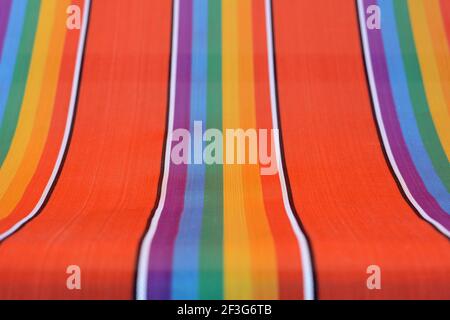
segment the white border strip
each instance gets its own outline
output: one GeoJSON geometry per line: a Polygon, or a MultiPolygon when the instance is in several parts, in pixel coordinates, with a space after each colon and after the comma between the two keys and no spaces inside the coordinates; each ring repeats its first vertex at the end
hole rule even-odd
{"type": "MultiPolygon", "coordinates": [[[[302,265],[303,277],[304,299],[307,300],[313,300],[315,290],[314,286],[313,267],[309,245],[305,235],[300,228],[290,205],[285,178],[284,174],[279,136],[278,134],[278,139],[275,139],[275,149],[277,160],[280,183],[282,191],[285,210],[297,239],[300,251],[302,265]]],[[[266,27],[269,71],[270,83],[270,89],[272,116],[273,128],[278,132],[279,128],[277,111],[278,112],[275,84],[274,57],[273,47],[272,20],[272,0],[265,0],[266,16],[266,27]]]]}
{"type": "Polygon", "coordinates": [[[151,221],[149,229],[145,236],[140,249],[137,274],[136,293],[136,300],[146,300],[147,294],[148,259],[149,260],[151,244],[153,240],[159,221],[164,205],[167,192],[167,188],[170,164],[170,154],[173,129],[175,100],[176,87],[177,67],[178,45],[179,5],[179,0],[174,0],[174,4],[172,22],[173,20],[172,31],[172,45],[171,64],[170,85],[169,108],[168,127],[166,141],[166,145],[163,177],[161,189],[161,193],[157,208],[151,221]]]}
{"type": "Polygon", "coordinates": [[[390,146],[380,109],[380,106],[375,81],[373,74],[373,69],[369,47],[367,31],[365,24],[366,19],[364,11],[364,5],[363,0],[358,0],[359,23],[363,42],[363,46],[367,71],[372,99],[374,105],[377,122],[382,137],[383,143],[385,149],[391,165],[399,181],[404,192],[409,200],[423,218],[435,227],[446,236],[450,238],[450,231],[447,229],[437,221],[430,217],[414,198],[410,192],[406,183],[397,165],[390,146]]]}
{"type": "Polygon", "coordinates": [[[55,165],[49,180],[38,202],[32,211],[25,217],[18,222],[6,232],[0,234],[0,242],[4,240],[11,235],[30,220],[38,213],[46,199],[54,183],[61,165],[69,139],[70,133],[72,129],[75,108],[75,104],[77,99],[80,74],[82,59],[85,46],[86,35],[90,9],[91,0],[85,0],[83,18],[77,52],[77,56],[72,87],[71,96],[65,130],[62,142],[55,165]]]}

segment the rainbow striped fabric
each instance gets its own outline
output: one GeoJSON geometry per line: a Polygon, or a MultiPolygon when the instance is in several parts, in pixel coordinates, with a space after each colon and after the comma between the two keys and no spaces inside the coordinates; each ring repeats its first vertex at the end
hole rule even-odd
{"type": "MultiPolygon", "coordinates": [[[[308,242],[295,220],[288,197],[278,136],[274,134],[272,139],[279,169],[276,175],[260,175],[260,164],[230,165],[226,163],[213,165],[191,164],[174,164],[169,158],[174,143],[166,145],[166,161],[160,201],[142,244],[138,274],[137,294],[140,299],[204,299],[293,299],[314,297],[308,242]]],[[[169,109],[169,132],[182,128],[194,134],[194,121],[201,121],[207,127],[225,131],[229,129],[278,129],[272,51],[271,10],[269,1],[231,0],[186,0],[175,1],[172,52],[171,96],[169,109]]]]}
{"type": "Polygon", "coordinates": [[[83,1],[57,0],[1,0],[0,11],[3,15],[0,19],[0,77],[0,239],[16,229],[35,214],[49,192],[63,156],[73,118],[74,97],[73,88],[77,86],[80,61],[79,48],[80,30],[69,30],[66,25],[69,5],[74,4],[83,9],[83,1]],[[32,201],[22,202],[25,193],[32,201]],[[47,177],[45,184],[36,181],[42,181],[42,177],[47,177]]]}
{"type": "Polygon", "coordinates": [[[363,7],[378,5],[382,15],[382,29],[367,30],[363,17],[361,25],[366,54],[367,65],[377,119],[387,154],[399,181],[406,195],[422,217],[448,236],[450,232],[450,117],[449,113],[450,99],[450,28],[444,22],[444,6],[449,6],[448,1],[427,0],[393,1],[389,0],[360,0],[360,16],[364,17],[363,7]]]}

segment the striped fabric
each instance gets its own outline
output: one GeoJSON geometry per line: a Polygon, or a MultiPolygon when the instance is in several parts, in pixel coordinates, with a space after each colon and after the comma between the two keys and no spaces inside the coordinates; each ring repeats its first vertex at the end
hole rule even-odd
{"type": "Polygon", "coordinates": [[[374,0],[359,1],[361,13],[364,18],[363,8],[372,5],[379,5],[382,15],[382,29],[366,30],[365,20],[361,18],[369,75],[378,124],[382,135],[384,144],[392,166],[407,196],[421,215],[446,235],[450,235],[450,107],[450,31],[444,23],[445,0],[412,0],[408,1],[374,0]]]}
{"type": "MultiPolygon", "coordinates": [[[[241,165],[227,164],[206,165],[202,164],[178,165],[171,161],[165,168],[164,192],[142,247],[137,297],[157,299],[180,298],[187,299],[210,298],[242,299],[313,298],[311,269],[308,244],[295,219],[287,197],[283,171],[276,175],[260,175],[260,166],[252,164],[241,165]]],[[[272,57],[268,55],[268,41],[271,41],[270,2],[256,1],[185,0],[175,2],[171,91],[174,96],[170,109],[170,132],[180,128],[188,130],[194,135],[194,121],[202,121],[207,127],[222,130],[241,128],[245,130],[253,128],[270,130],[277,127],[272,57]]],[[[278,134],[271,137],[275,140],[278,166],[282,167],[278,134]]],[[[166,157],[171,152],[167,148],[166,157]]]]}
{"type": "Polygon", "coordinates": [[[67,9],[72,3],[83,7],[83,1],[56,0],[9,0],[0,2],[1,21],[0,26],[1,59],[0,64],[0,165],[0,240],[19,227],[36,213],[49,192],[63,156],[73,118],[74,95],[72,91],[77,85],[79,62],[77,67],[80,34],[80,30],[70,30],[66,27],[67,9]]]}
{"type": "Polygon", "coordinates": [[[449,185],[450,65],[450,0],[139,0],[0,0],[0,299],[450,299],[449,185]],[[259,153],[257,163],[228,163],[226,131],[256,129],[259,153]],[[192,138],[187,148],[190,164],[173,161],[183,138],[181,131],[192,138]],[[71,4],[81,8],[81,29],[71,29],[66,26],[71,4]],[[381,29],[371,29],[367,23],[375,4],[381,11],[381,29]],[[261,156],[261,149],[273,157],[277,170],[273,175],[261,174],[267,167],[261,156]],[[202,155],[221,160],[210,165],[202,155]],[[222,144],[213,133],[222,134],[222,144]]]}

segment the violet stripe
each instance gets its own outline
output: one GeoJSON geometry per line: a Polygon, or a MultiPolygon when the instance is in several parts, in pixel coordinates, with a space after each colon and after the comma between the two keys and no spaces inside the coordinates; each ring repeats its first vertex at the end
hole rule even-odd
{"type": "MultiPolygon", "coordinates": [[[[167,194],[158,225],[150,250],[148,275],[147,282],[147,299],[170,299],[171,278],[171,274],[174,246],[181,214],[183,210],[184,203],[183,202],[186,185],[187,165],[176,165],[171,162],[169,172],[167,194]]],[[[185,129],[189,132],[190,124],[191,50],[192,40],[192,0],[182,0],[180,4],[179,30],[177,68],[177,76],[175,96],[174,124],[173,129],[185,129]]],[[[178,142],[174,142],[172,147],[178,142]]]]}
{"type": "Polygon", "coordinates": [[[8,23],[11,4],[12,0],[1,0],[0,3],[0,58],[1,58],[3,50],[4,40],[8,23]]]}
{"type": "MultiPolygon", "coordinates": [[[[383,121],[391,148],[397,165],[404,180],[411,194],[429,216],[440,223],[448,230],[450,230],[450,216],[444,212],[433,197],[427,191],[417,171],[407,150],[395,109],[390,83],[387,71],[387,64],[380,30],[374,29],[367,32],[368,36],[375,81],[383,121]]],[[[375,4],[375,1],[366,1],[366,5],[375,4]]]]}

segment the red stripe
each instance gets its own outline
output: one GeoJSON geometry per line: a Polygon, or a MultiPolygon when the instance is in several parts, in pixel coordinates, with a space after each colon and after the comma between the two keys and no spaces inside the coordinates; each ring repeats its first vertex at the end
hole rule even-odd
{"type": "Polygon", "coordinates": [[[443,16],[443,20],[445,27],[448,43],[449,47],[450,45],[450,1],[446,0],[440,0],[441,10],[441,12],[443,16]]]}

